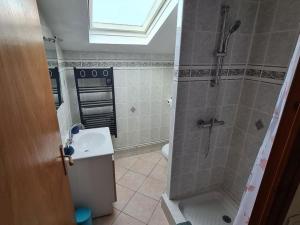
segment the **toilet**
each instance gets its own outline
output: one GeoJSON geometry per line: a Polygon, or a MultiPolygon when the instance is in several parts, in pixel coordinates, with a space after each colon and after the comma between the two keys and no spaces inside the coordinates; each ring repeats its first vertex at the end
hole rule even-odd
{"type": "MultiPolygon", "coordinates": [[[[169,152],[169,143],[168,143],[164,145],[163,146],[161,150],[162,154],[166,160],[168,160],[169,152]]],[[[167,102],[170,108],[171,108],[172,104],[172,96],[171,98],[167,100],[167,102]]]]}
{"type": "Polygon", "coordinates": [[[165,158],[167,160],[168,160],[169,152],[169,143],[168,143],[164,145],[163,146],[161,150],[162,154],[165,158]]]}

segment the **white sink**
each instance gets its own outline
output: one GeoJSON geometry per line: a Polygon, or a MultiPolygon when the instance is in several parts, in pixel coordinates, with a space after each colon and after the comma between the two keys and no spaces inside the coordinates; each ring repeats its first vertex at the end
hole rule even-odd
{"type": "Polygon", "coordinates": [[[100,156],[112,154],[114,153],[110,132],[108,127],[104,127],[106,128],[97,128],[80,130],[79,133],[74,135],[73,137],[73,141],[72,146],[75,150],[73,155],[72,156],[73,160],[100,156]]]}

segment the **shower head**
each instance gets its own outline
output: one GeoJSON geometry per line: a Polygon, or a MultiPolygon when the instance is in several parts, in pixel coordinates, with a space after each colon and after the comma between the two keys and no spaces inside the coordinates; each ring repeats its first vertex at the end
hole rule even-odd
{"type": "Polygon", "coordinates": [[[236,20],[232,26],[230,28],[223,44],[223,48],[222,48],[224,53],[228,52],[227,51],[228,43],[231,35],[240,27],[241,23],[241,21],[240,20],[236,20]]]}
{"type": "Polygon", "coordinates": [[[238,21],[235,21],[233,25],[230,27],[229,32],[231,34],[235,32],[240,26],[241,25],[241,21],[240,20],[236,20],[238,21]]]}

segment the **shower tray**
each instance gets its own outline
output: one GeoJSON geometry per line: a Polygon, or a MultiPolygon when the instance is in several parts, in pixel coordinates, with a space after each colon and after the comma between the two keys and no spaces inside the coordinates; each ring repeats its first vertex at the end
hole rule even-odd
{"type": "Polygon", "coordinates": [[[163,194],[162,207],[171,225],[183,224],[189,221],[193,225],[227,225],[233,224],[234,219],[237,213],[237,206],[234,201],[230,199],[227,195],[221,192],[210,192],[195,196],[190,198],[184,199],[177,201],[171,201],[164,192],[163,194]]]}

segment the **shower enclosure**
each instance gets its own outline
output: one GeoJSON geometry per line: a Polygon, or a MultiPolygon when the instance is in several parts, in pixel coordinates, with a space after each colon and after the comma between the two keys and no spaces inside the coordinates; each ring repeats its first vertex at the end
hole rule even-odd
{"type": "Polygon", "coordinates": [[[178,6],[177,39],[175,58],[175,75],[173,83],[173,101],[171,125],[168,187],[167,191],[163,196],[162,206],[172,225],[189,221],[194,225],[232,224],[236,215],[245,187],[248,178],[269,125],[274,109],[298,35],[298,25],[300,18],[283,18],[290,13],[295,13],[295,8],[283,0],[259,1],[246,0],[242,1],[180,0],[178,6]],[[266,17],[265,9],[274,8],[266,17]],[[289,32],[283,21],[289,21],[289,32]],[[285,9],[286,13],[279,12],[281,8],[285,9]]]}

